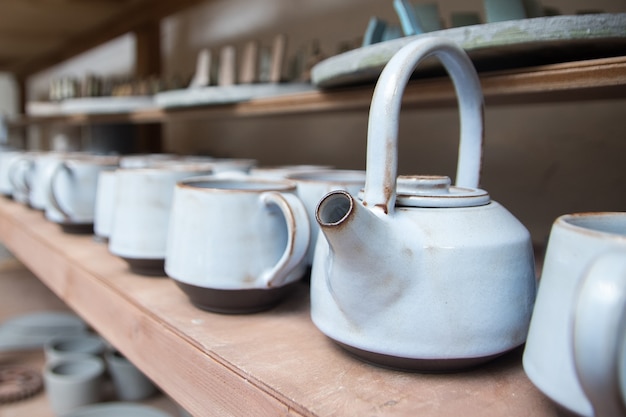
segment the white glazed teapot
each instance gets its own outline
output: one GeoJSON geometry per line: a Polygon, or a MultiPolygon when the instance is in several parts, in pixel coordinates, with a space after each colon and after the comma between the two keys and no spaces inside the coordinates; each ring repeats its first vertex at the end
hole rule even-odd
{"type": "Polygon", "coordinates": [[[384,366],[416,370],[444,370],[457,369],[481,363],[523,344],[526,338],[536,292],[536,283],[533,250],[529,232],[516,218],[478,186],[481,164],[483,132],[483,100],[478,77],[470,60],[461,48],[446,38],[430,38],[413,41],[395,54],[384,69],[375,88],[369,116],[366,177],[365,189],[358,200],[342,190],[329,193],[318,204],[316,218],[326,239],[319,239],[313,261],[311,284],[311,312],[314,323],[322,332],[359,357],[384,366]],[[453,80],[459,102],[461,129],[456,184],[451,186],[449,177],[429,176],[397,176],[397,129],[403,89],[419,62],[430,56],[438,57],[453,80]]]}

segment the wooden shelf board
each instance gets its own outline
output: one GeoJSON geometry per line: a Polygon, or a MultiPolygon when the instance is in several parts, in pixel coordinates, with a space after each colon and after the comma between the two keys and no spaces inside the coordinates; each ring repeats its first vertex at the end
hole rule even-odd
{"type": "Polygon", "coordinates": [[[170,278],[143,277],[131,274],[122,260],[109,254],[105,244],[96,242],[91,235],[68,235],[38,212],[3,198],[0,202],[0,240],[56,294],[115,345],[176,401],[195,416],[256,416],[444,416],[557,416],[557,408],[529,382],[521,366],[521,350],[517,349],[480,368],[454,374],[418,374],[384,369],[366,364],[348,355],[317,330],[309,318],[308,284],[303,282],[292,297],[270,311],[247,315],[219,315],[194,308],[170,278]]]}
{"type": "MultiPolygon", "coordinates": [[[[481,74],[481,82],[486,105],[498,105],[576,100],[611,99],[626,99],[626,56],[547,65],[529,68],[481,74]]],[[[155,109],[113,114],[84,114],[19,117],[9,121],[12,126],[53,123],[60,123],[78,125],[127,122],[138,123],[177,122],[196,119],[272,116],[345,111],[365,111],[369,109],[374,86],[361,86],[345,89],[314,91],[248,101],[230,105],[203,106],[173,109],[155,109]]],[[[403,97],[403,108],[420,108],[455,105],[456,97],[450,80],[444,76],[438,78],[415,80],[408,84],[403,97]]]]}

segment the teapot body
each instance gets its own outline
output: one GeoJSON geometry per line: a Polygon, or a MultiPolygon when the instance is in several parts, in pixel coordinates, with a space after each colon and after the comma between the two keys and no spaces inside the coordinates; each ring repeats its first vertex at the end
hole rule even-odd
{"type": "Polygon", "coordinates": [[[360,232],[369,243],[366,249],[362,243],[343,241],[330,236],[317,243],[311,279],[311,312],[314,323],[325,334],[348,349],[382,364],[395,367],[425,369],[457,368],[484,361],[525,343],[536,291],[533,251],[529,232],[517,219],[496,201],[483,206],[456,208],[397,208],[392,215],[379,215],[373,220],[374,227],[367,227],[368,222],[359,222],[360,232]]]}

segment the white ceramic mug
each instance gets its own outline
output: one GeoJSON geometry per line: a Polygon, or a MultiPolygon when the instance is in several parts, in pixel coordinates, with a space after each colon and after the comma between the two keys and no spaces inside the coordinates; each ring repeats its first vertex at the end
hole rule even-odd
{"type": "Polygon", "coordinates": [[[560,216],[553,225],[548,244],[541,278],[523,358],[524,370],[533,383],[550,398],[567,409],[583,416],[604,417],[626,415],[626,213],[585,213],[560,216]]]}
{"type": "MultiPolygon", "coordinates": [[[[315,218],[316,207],[323,196],[332,191],[337,190],[344,190],[356,197],[363,188],[365,184],[365,171],[333,169],[335,170],[326,170],[306,171],[288,174],[286,178],[294,181],[298,184],[297,189],[298,195],[305,205],[308,213],[311,226],[311,241],[307,257],[309,265],[312,265],[316,244],[319,237],[319,226],[315,218]]],[[[320,238],[324,239],[323,234],[320,238]]]]}
{"type": "Polygon", "coordinates": [[[14,161],[21,157],[24,153],[24,151],[16,150],[3,150],[0,154],[0,193],[8,197],[12,197],[13,191],[13,186],[11,182],[10,173],[10,169],[14,161]]]}
{"type": "Polygon", "coordinates": [[[43,152],[35,157],[31,168],[29,184],[29,202],[30,206],[36,209],[45,211],[47,207],[51,204],[50,199],[50,182],[53,174],[60,163],[65,159],[75,157],[82,157],[88,155],[84,153],[74,152],[70,153],[66,152],[61,152],[52,151],[48,152],[43,152]]]}
{"type": "Polygon", "coordinates": [[[29,205],[31,184],[32,179],[31,179],[36,157],[38,153],[34,151],[26,151],[21,153],[15,158],[11,160],[8,166],[8,178],[10,185],[11,194],[13,199],[18,202],[29,205]]]}
{"type": "Polygon", "coordinates": [[[194,305],[207,310],[230,313],[252,312],[269,308],[277,304],[304,274],[306,269],[306,252],[309,244],[310,228],[306,209],[296,194],[296,183],[284,180],[262,180],[249,178],[231,179],[204,177],[182,181],[176,186],[169,230],[165,268],[167,273],[185,291],[194,305]]]}
{"type": "Polygon", "coordinates": [[[98,178],[96,198],[94,212],[94,230],[95,236],[98,240],[108,242],[109,237],[113,226],[116,198],[117,174],[117,170],[100,171],[98,178]]]}
{"type": "Polygon", "coordinates": [[[98,177],[99,173],[104,170],[114,170],[118,165],[118,157],[86,156],[84,157],[74,157],[65,159],[57,165],[50,178],[49,194],[50,204],[46,207],[45,214],[48,219],[62,225],[66,231],[93,230],[93,226],[98,177]]]}
{"type": "Polygon", "coordinates": [[[171,164],[158,167],[116,170],[116,178],[114,211],[109,239],[109,248],[110,252],[126,260],[133,272],[145,275],[165,275],[163,268],[166,252],[167,232],[174,189],[177,182],[189,177],[209,174],[213,171],[211,166],[187,164],[171,164]]]}
{"type": "Polygon", "coordinates": [[[61,335],[53,337],[44,344],[44,352],[46,361],[51,362],[57,361],[67,357],[79,355],[84,355],[101,356],[104,354],[106,347],[104,340],[98,335],[87,333],[76,335],[61,335]]]}
{"type": "Polygon", "coordinates": [[[108,371],[112,379],[117,399],[125,401],[136,401],[145,399],[156,393],[156,386],[131,362],[118,351],[114,350],[106,352],[105,357],[108,371]]]}
{"type": "Polygon", "coordinates": [[[57,416],[61,416],[81,406],[98,402],[102,399],[102,385],[105,369],[105,365],[102,359],[91,356],[74,356],[47,363],[44,368],[43,374],[46,393],[53,411],[57,416]]]}

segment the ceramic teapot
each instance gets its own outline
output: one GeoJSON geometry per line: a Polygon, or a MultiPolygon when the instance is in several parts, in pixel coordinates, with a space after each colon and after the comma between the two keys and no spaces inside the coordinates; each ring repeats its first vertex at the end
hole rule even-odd
{"type": "Polygon", "coordinates": [[[515,217],[478,186],[481,165],[483,132],[483,100],[478,77],[470,60],[461,48],[443,37],[415,40],[399,50],[386,65],[377,83],[372,100],[368,124],[366,181],[364,191],[356,198],[343,191],[334,191],[323,197],[316,208],[316,219],[325,238],[318,240],[313,262],[311,284],[311,313],[314,323],[322,332],[359,357],[384,366],[417,370],[437,370],[456,369],[481,363],[523,344],[526,338],[536,291],[534,259],[530,233],[515,217]],[[453,80],[459,104],[461,131],[455,186],[447,176],[397,176],[397,152],[398,120],[403,90],[413,71],[422,60],[431,56],[439,58],[453,80]]]}

